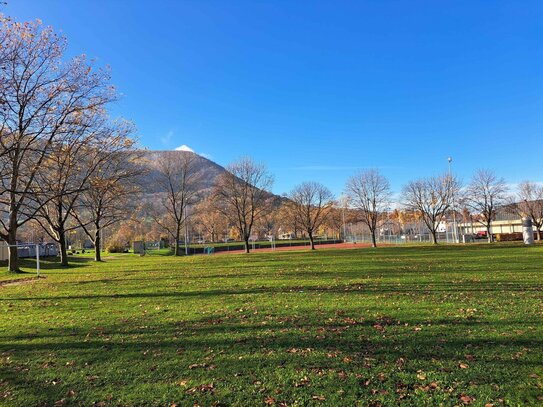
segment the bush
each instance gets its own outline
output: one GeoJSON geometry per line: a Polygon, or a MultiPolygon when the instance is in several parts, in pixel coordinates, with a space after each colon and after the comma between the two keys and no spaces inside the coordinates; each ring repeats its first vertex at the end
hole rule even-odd
{"type": "Polygon", "coordinates": [[[110,242],[106,248],[106,251],[109,253],[124,253],[126,250],[125,244],[122,243],[117,241],[112,241],[114,242],[110,242]]]}

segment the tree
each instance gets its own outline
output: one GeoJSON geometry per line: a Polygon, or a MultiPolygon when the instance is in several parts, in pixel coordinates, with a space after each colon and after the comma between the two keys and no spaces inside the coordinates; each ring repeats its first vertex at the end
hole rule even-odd
{"type": "Polygon", "coordinates": [[[333,196],[329,189],[322,185],[316,182],[304,182],[292,190],[288,196],[291,202],[290,208],[296,221],[307,234],[310,240],[311,246],[311,250],[315,250],[314,237],[315,232],[321,227],[326,220],[333,204],[333,196]]]}
{"type": "Polygon", "coordinates": [[[453,198],[459,192],[459,184],[455,177],[448,175],[443,175],[411,181],[403,188],[402,195],[402,201],[407,209],[414,211],[419,213],[422,220],[432,235],[432,242],[437,245],[437,232],[440,224],[451,207],[453,198]]]}
{"type": "Polygon", "coordinates": [[[180,240],[182,228],[186,221],[188,209],[189,205],[193,205],[197,197],[198,189],[198,183],[200,175],[197,169],[196,163],[198,156],[192,152],[178,151],[166,151],[155,165],[158,172],[157,182],[165,192],[160,200],[160,215],[151,210],[151,215],[156,223],[169,234],[175,243],[174,252],[175,256],[180,255],[180,240]]]}
{"type": "Polygon", "coordinates": [[[298,222],[291,207],[292,203],[285,196],[276,211],[277,213],[277,228],[283,233],[281,234],[292,233],[296,239],[299,237],[301,227],[298,222]]]}
{"type": "Polygon", "coordinates": [[[255,227],[256,231],[259,235],[263,235],[268,238],[271,237],[276,236],[277,228],[278,228],[277,223],[277,214],[278,214],[277,210],[276,205],[272,203],[272,208],[261,216],[257,221],[255,227]]]}
{"type": "Polygon", "coordinates": [[[377,246],[376,237],[376,232],[380,222],[386,215],[386,211],[390,203],[391,197],[391,191],[389,181],[375,169],[371,169],[359,173],[348,180],[346,190],[348,196],[354,207],[360,211],[362,222],[368,226],[371,235],[373,248],[377,246]]]}
{"type": "Polygon", "coordinates": [[[342,230],[344,225],[343,218],[344,212],[344,208],[339,207],[336,202],[336,205],[333,205],[329,208],[327,216],[321,228],[324,228],[325,232],[326,233],[330,232],[334,239],[340,239],[342,234],[342,230]]]}
{"type": "Polygon", "coordinates": [[[269,191],[273,183],[273,177],[269,175],[264,165],[256,163],[252,159],[245,157],[229,165],[226,172],[222,173],[218,178],[214,192],[218,210],[228,218],[231,224],[235,225],[244,244],[246,253],[250,252],[249,240],[256,221],[260,219],[271,207],[271,195],[269,191]]]}
{"type": "Polygon", "coordinates": [[[102,115],[96,115],[92,111],[90,116],[82,119],[78,118],[71,125],[72,129],[68,131],[60,138],[51,143],[50,154],[44,159],[41,170],[37,174],[34,192],[30,197],[31,204],[36,206],[36,219],[51,238],[59,244],[61,265],[68,266],[66,234],[78,227],[77,222],[70,222],[72,211],[80,195],[87,187],[88,181],[95,173],[101,163],[107,156],[101,153],[104,148],[109,148],[114,145],[122,145],[124,136],[114,134],[115,129],[107,123],[107,118],[102,115]]]}
{"type": "Polygon", "coordinates": [[[102,237],[103,230],[124,219],[128,219],[136,209],[136,197],[140,190],[139,179],[145,172],[141,164],[142,152],[135,149],[135,141],[128,137],[133,131],[133,127],[129,123],[125,123],[117,129],[117,136],[118,142],[103,147],[100,151],[101,158],[96,170],[89,179],[86,189],[81,193],[71,212],[85,233],[93,243],[95,248],[95,261],[101,261],[102,237]]]}
{"type": "Polygon", "coordinates": [[[219,236],[225,232],[228,228],[228,222],[224,215],[219,211],[217,209],[217,205],[212,195],[205,197],[195,208],[196,218],[196,225],[211,242],[215,242],[219,240],[219,236]]]}
{"type": "MultiPolygon", "coordinates": [[[[0,161],[1,176],[0,189],[0,238],[10,245],[17,244],[17,230],[34,217],[38,208],[28,206],[29,197],[35,193],[34,187],[37,176],[50,153],[55,140],[70,131],[71,125],[80,114],[93,109],[99,109],[114,98],[114,93],[109,83],[109,74],[101,70],[94,70],[82,55],[67,62],[62,61],[66,45],[66,39],[55,34],[51,28],[42,28],[40,21],[19,23],[3,18],[0,22],[0,32],[2,73],[0,83],[0,161]]],[[[9,271],[18,272],[17,248],[9,247],[9,271]]]]}
{"type": "Polygon", "coordinates": [[[525,217],[529,217],[536,229],[537,236],[537,240],[541,241],[541,230],[543,227],[543,186],[529,181],[519,183],[517,195],[518,201],[517,206],[520,216],[525,217]]]}
{"type": "Polygon", "coordinates": [[[508,187],[504,179],[497,176],[492,170],[478,170],[474,175],[465,193],[465,204],[477,215],[477,220],[485,227],[487,232],[488,242],[492,242],[493,240],[491,225],[496,215],[497,208],[505,204],[507,200],[508,187]]]}

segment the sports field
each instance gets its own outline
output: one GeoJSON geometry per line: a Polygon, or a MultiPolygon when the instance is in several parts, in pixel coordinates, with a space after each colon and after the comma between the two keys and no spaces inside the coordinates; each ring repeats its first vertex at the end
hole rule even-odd
{"type": "Polygon", "coordinates": [[[194,257],[114,255],[99,265],[84,257],[74,258],[73,267],[63,270],[45,263],[47,279],[5,284],[0,288],[0,405],[143,405],[214,406],[284,405],[441,405],[541,405],[543,401],[543,246],[529,247],[510,244],[477,244],[469,246],[430,246],[367,248],[348,250],[332,249],[194,257]]]}

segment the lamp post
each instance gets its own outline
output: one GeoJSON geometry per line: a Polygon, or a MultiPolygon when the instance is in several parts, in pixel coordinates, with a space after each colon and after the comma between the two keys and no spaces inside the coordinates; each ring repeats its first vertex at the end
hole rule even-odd
{"type": "Polygon", "coordinates": [[[455,243],[459,243],[458,236],[456,218],[455,200],[454,193],[454,187],[452,184],[453,180],[452,175],[452,170],[451,168],[453,159],[449,156],[447,159],[448,161],[449,179],[451,183],[452,193],[452,200],[453,222],[453,238],[455,243]]]}

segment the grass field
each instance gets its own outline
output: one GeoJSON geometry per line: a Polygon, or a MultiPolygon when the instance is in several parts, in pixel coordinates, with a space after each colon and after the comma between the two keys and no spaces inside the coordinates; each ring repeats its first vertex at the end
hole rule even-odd
{"type": "Polygon", "coordinates": [[[543,246],[495,245],[400,247],[352,250],[320,250],[316,252],[281,252],[244,255],[190,257],[113,255],[97,266],[86,257],[75,258],[73,268],[43,270],[48,278],[0,287],[0,404],[25,406],[42,405],[234,405],[241,406],[264,405],[437,405],[543,405],[543,246]]]}

